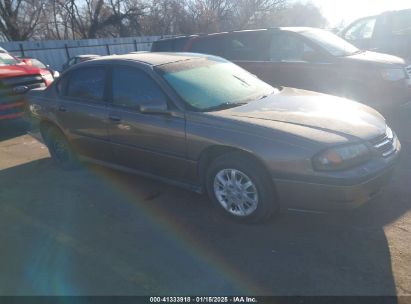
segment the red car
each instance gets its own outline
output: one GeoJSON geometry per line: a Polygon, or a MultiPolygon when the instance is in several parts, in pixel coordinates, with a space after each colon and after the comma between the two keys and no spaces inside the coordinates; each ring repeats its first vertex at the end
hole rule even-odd
{"type": "Polygon", "coordinates": [[[25,105],[24,94],[29,90],[35,88],[46,87],[52,83],[54,79],[52,74],[46,69],[42,69],[30,65],[26,65],[24,62],[20,61],[13,56],[7,53],[0,53],[0,120],[11,119],[21,117],[24,113],[25,105]]]}
{"type": "Polygon", "coordinates": [[[17,58],[25,63],[25,64],[40,68],[42,70],[46,70],[50,72],[53,76],[54,79],[58,78],[60,75],[61,74],[57,71],[50,68],[50,66],[45,64],[39,60],[35,58],[27,57],[22,58],[22,57],[17,58]]]}

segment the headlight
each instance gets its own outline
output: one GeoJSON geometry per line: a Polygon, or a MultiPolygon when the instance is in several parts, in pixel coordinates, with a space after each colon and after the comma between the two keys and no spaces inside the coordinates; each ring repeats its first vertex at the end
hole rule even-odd
{"type": "Polygon", "coordinates": [[[370,151],[366,145],[362,143],[356,144],[341,146],[328,149],[314,156],[313,161],[313,165],[316,170],[323,171],[340,170],[349,168],[364,162],[369,159],[370,155],[370,151]]]}
{"type": "Polygon", "coordinates": [[[382,78],[388,81],[398,81],[406,78],[406,75],[404,69],[400,68],[395,68],[391,69],[385,69],[381,71],[382,78]]]}
{"type": "Polygon", "coordinates": [[[386,129],[386,133],[387,137],[389,140],[393,140],[394,136],[394,134],[391,128],[387,126],[386,129]]]}
{"type": "Polygon", "coordinates": [[[42,76],[43,78],[46,83],[46,85],[48,85],[54,81],[53,75],[50,73],[46,73],[48,74],[43,74],[42,76]]]}

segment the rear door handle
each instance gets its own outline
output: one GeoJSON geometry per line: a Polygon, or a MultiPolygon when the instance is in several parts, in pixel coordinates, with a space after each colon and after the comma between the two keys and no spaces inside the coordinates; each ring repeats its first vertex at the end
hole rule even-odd
{"type": "Polygon", "coordinates": [[[114,116],[110,115],[109,118],[111,121],[116,122],[120,122],[121,120],[121,118],[117,116],[114,116]]]}
{"type": "Polygon", "coordinates": [[[66,112],[67,110],[64,106],[60,106],[59,105],[58,110],[62,112],[66,112]]]}

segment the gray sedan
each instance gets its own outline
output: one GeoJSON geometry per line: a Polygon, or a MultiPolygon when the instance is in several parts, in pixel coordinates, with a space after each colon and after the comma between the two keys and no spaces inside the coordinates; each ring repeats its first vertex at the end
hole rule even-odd
{"type": "Polygon", "coordinates": [[[400,152],[400,143],[381,115],[370,107],[343,98],[290,88],[274,88],[236,65],[218,57],[197,54],[161,53],[141,53],[103,57],[73,66],[48,88],[29,92],[28,97],[32,115],[39,120],[43,138],[54,160],[64,168],[76,167],[83,160],[161,180],[199,192],[207,192],[212,200],[225,214],[242,221],[259,221],[269,217],[279,210],[280,206],[310,209],[342,209],[356,207],[367,201],[379,192],[387,180],[400,152]]]}

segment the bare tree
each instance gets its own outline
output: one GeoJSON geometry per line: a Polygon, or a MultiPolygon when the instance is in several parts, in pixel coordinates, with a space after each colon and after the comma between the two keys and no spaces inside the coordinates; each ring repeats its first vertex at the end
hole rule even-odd
{"type": "Polygon", "coordinates": [[[40,20],[45,4],[45,0],[0,0],[0,29],[4,37],[8,40],[26,40],[32,37],[35,32],[40,20]]]}
{"type": "Polygon", "coordinates": [[[305,3],[297,2],[283,8],[282,10],[276,12],[272,15],[270,20],[266,20],[265,22],[270,24],[270,26],[304,26],[317,27],[321,28],[327,26],[327,19],[323,16],[319,7],[310,2],[305,3]]]}
{"type": "Polygon", "coordinates": [[[224,25],[228,23],[232,8],[233,8],[234,1],[226,0],[188,0],[187,5],[188,13],[193,21],[193,29],[197,32],[205,32],[203,33],[215,32],[223,30],[225,27],[224,25]]]}
{"type": "Polygon", "coordinates": [[[287,25],[323,27],[327,24],[318,7],[311,3],[289,2],[291,0],[80,0],[0,0],[0,29],[5,39],[12,40],[41,39],[80,39],[106,37],[119,37],[139,35],[158,35],[204,33],[242,29],[287,25]]]}
{"type": "Polygon", "coordinates": [[[157,35],[178,34],[187,32],[187,29],[191,27],[192,23],[186,10],[186,1],[176,0],[155,0],[151,1],[146,1],[145,4],[144,14],[142,15],[141,30],[146,34],[157,35]]]}
{"type": "Polygon", "coordinates": [[[232,19],[233,21],[232,27],[239,29],[259,27],[265,23],[260,21],[267,19],[268,16],[272,15],[280,10],[284,9],[287,0],[239,0],[235,2],[238,4],[234,6],[234,15],[232,19]]]}

